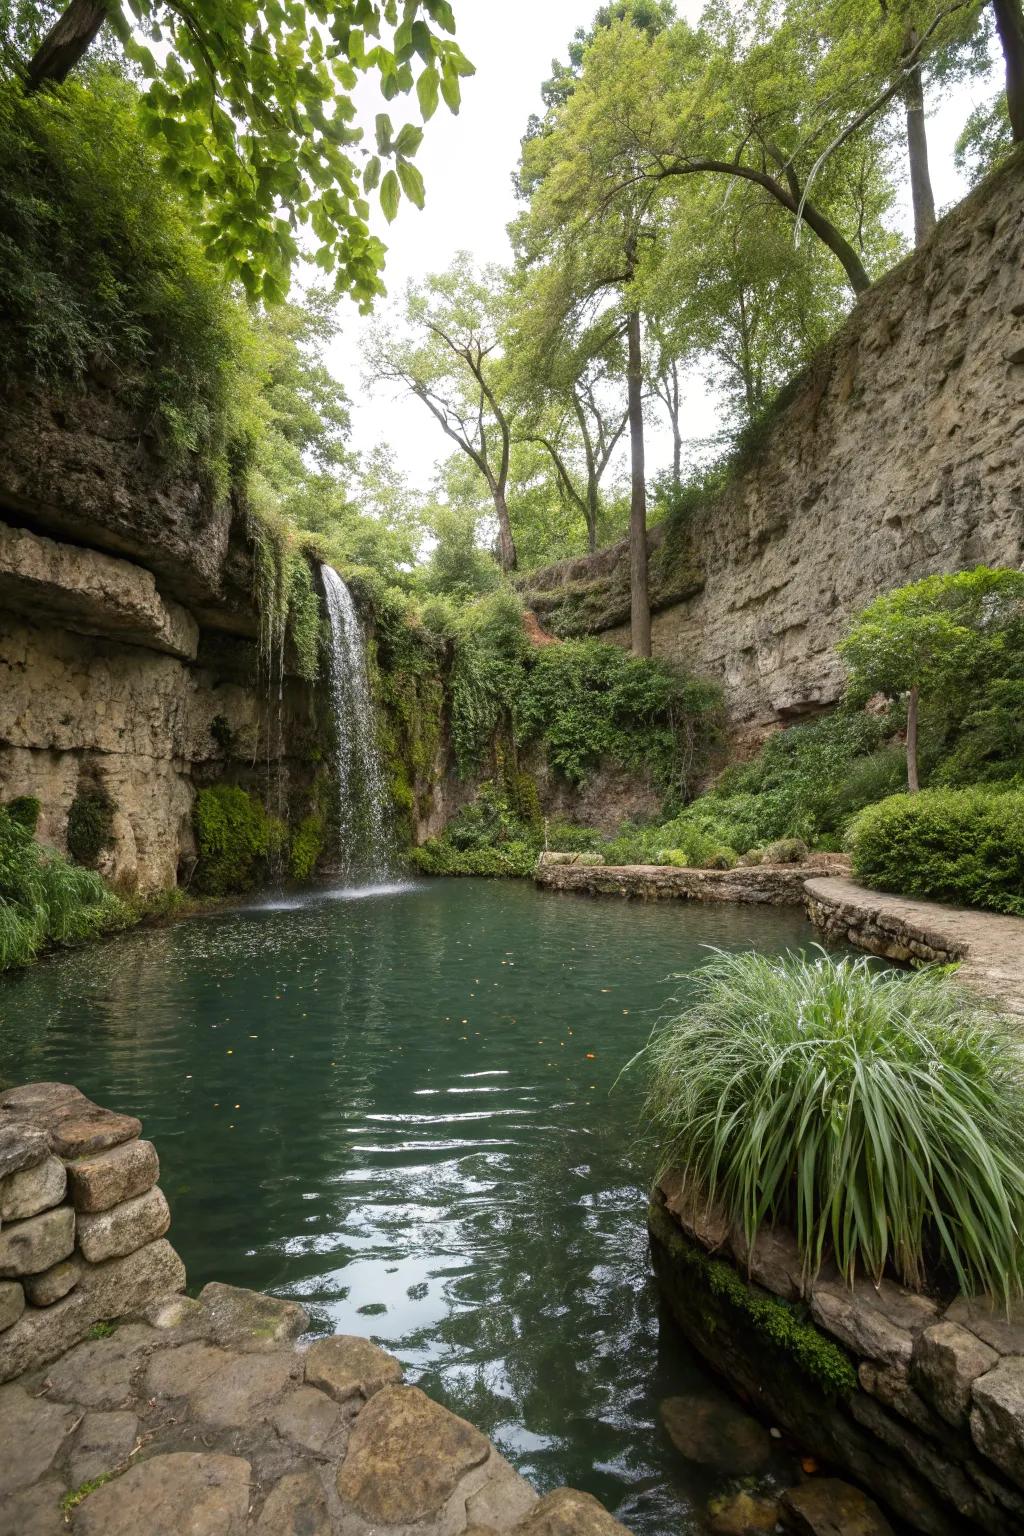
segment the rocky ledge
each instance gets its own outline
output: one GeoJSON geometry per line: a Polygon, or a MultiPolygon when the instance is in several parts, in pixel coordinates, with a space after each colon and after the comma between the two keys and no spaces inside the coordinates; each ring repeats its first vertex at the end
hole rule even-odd
{"type": "Polygon", "coordinates": [[[859,1280],[852,1288],[827,1271],[808,1285],[792,1235],[780,1230],[761,1232],[753,1249],[716,1209],[695,1198],[680,1176],[669,1173],[656,1188],[649,1217],[656,1273],[683,1331],[703,1355],[769,1422],[783,1425],[813,1455],[846,1471],[915,1529],[931,1536],[959,1536],[975,1530],[997,1536],[1024,1529],[1024,1308],[1008,1311],[985,1300],[958,1299],[948,1306],[885,1280],[878,1286],[859,1280]]]}
{"type": "Polygon", "coordinates": [[[563,1488],[541,1499],[478,1430],[403,1381],[400,1363],[366,1338],[338,1336],[297,1343],[310,1321],[299,1304],[213,1283],[194,1300],[183,1295],[185,1268],[164,1237],[170,1215],[156,1181],[158,1160],[137,1119],[100,1108],[68,1084],[42,1083],[0,1095],[0,1377],[0,1536],[150,1536],[305,1536],[602,1536],[624,1536],[624,1529],[589,1495],[563,1488]]]}
{"type": "Polygon", "coordinates": [[[806,904],[809,918],[827,937],[849,943],[876,955],[912,965],[957,963],[956,980],[989,1001],[1003,1013],[1024,1017],[1024,919],[905,898],[865,888],[846,878],[815,878],[806,881],[806,904]]]}
{"type": "Polygon", "coordinates": [[[580,864],[539,863],[534,877],[537,884],[547,889],[590,895],[614,895],[648,900],[671,899],[799,906],[804,902],[804,886],[811,871],[847,866],[847,861],[836,855],[816,855],[801,865],[761,865],[723,870],[710,870],[660,866],[593,866],[580,864]]]}
{"type": "Polygon", "coordinates": [[[188,1536],[398,1536],[414,1527],[418,1536],[479,1536],[513,1531],[519,1536],[622,1536],[623,1528],[590,1496],[563,1489],[540,1499],[479,1431],[403,1381],[399,1362],[366,1339],[340,1336],[320,1339],[304,1350],[294,1344],[309,1318],[299,1305],[212,1283],[196,1299],[160,1297],[116,1328],[78,1345],[54,1363],[0,1389],[0,1439],[20,1451],[0,1468],[0,1534],[10,1536],[136,1536],[181,1536],[186,1511],[188,1536]]]}

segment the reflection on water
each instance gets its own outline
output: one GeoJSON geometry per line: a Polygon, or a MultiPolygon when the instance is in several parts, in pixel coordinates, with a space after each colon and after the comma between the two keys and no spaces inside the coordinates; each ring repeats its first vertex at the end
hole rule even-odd
{"type": "Polygon", "coordinates": [[[807,943],[808,929],[794,912],[592,901],[537,892],[525,884],[449,881],[315,892],[137,934],[87,952],[58,958],[0,986],[0,1072],[6,1080],[70,1079],[101,1102],[139,1114],[159,1148],[176,1241],[195,1289],[211,1278],[302,1297],[319,1329],[369,1334],[393,1350],[427,1390],[482,1427],[540,1488],[564,1482],[592,1490],[637,1533],[687,1532],[722,1479],[681,1459],[659,1427],[657,1401],[701,1382],[700,1371],[670,1323],[661,1318],[647,1263],[644,1189],[650,1171],[638,1139],[637,1086],[615,1079],[709,944],[779,950],[807,943]]]}

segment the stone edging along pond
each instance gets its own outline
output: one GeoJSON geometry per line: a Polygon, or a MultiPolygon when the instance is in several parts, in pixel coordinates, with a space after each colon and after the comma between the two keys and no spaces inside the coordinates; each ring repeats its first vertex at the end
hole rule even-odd
{"type": "Polygon", "coordinates": [[[751,1254],[742,1236],[713,1209],[690,1199],[678,1175],[663,1176],[651,1200],[649,1224],[655,1273],[681,1329],[700,1354],[763,1418],[788,1430],[803,1449],[849,1473],[916,1531],[943,1536],[979,1531],[998,1536],[1024,1529],[1024,1317],[961,1298],[948,1307],[891,1283],[858,1282],[852,1290],[835,1276],[824,1275],[805,1296],[795,1240],[782,1232],[762,1231],[751,1254]]]}
{"type": "Polygon", "coordinates": [[[310,1320],[299,1304],[211,1282],[195,1300],[183,1295],[185,1268],[165,1236],[170,1216],[157,1185],[158,1160],[137,1119],[100,1108],[67,1084],[40,1083],[0,1093],[0,1382],[0,1532],[30,1536],[179,1536],[184,1509],[191,1536],[367,1536],[403,1536],[414,1526],[418,1536],[629,1536],[592,1496],[564,1488],[540,1498],[480,1431],[402,1380],[401,1364],[367,1339],[340,1335],[295,1346],[310,1320]]]}
{"type": "Polygon", "coordinates": [[[839,856],[821,855],[816,864],[741,867],[723,871],[656,866],[594,866],[578,864],[539,864],[533,878],[542,888],[589,895],[612,895],[648,900],[675,899],[798,906],[804,905],[810,920],[823,935],[906,965],[956,963],[956,980],[993,1004],[1001,1013],[1024,1017],[1024,919],[909,899],[861,887],[844,874],[849,863],[839,856]]]}

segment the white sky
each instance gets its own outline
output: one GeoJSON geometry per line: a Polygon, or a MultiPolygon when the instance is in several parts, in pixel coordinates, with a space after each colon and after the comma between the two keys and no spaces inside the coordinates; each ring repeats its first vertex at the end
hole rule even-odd
{"type": "MultiPolygon", "coordinates": [[[[378,231],[389,247],[385,277],[390,297],[400,295],[407,281],[446,267],[457,250],[467,249],[479,261],[507,261],[511,255],[505,229],[516,210],[510,175],[518,161],[519,142],[531,112],[541,110],[540,83],[549,76],[552,58],[566,58],[568,43],[577,27],[590,25],[599,0],[518,0],[514,7],[496,4],[494,0],[456,0],[458,41],[478,72],[463,82],[463,107],[455,118],[441,104],[429,124],[417,160],[426,182],[426,207],[419,212],[404,200],[397,221],[388,228],[377,211],[378,231]]],[[[353,404],[353,447],[364,453],[380,441],[388,442],[415,486],[427,488],[436,463],[447,457],[452,445],[419,401],[380,389],[370,396],[363,386],[360,344],[368,324],[347,300],[340,309],[342,332],[328,352],[328,363],[345,383],[353,404]]],[[[929,120],[929,152],[936,200],[940,213],[966,191],[953,167],[953,145],[971,105],[992,91],[984,82],[950,97],[929,120]]],[[[714,401],[699,394],[689,402],[690,437],[705,437],[716,429],[714,401]]],[[[648,446],[649,473],[654,474],[670,460],[669,435],[652,429],[648,446]]],[[[391,104],[392,121],[418,120],[415,103],[397,100],[391,104]]],[[[910,230],[908,207],[903,221],[910,230]]]]}

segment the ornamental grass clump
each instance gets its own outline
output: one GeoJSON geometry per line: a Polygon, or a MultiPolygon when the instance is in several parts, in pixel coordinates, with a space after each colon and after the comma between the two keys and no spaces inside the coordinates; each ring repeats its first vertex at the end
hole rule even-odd
{"type": "Polygon", "coordinates": [[[1024,1071],[1019,1047],[997,1019],[965,1000],[940,971],[879,971],[866,959],[835,959],[822,951],[811,957],[719,953],[692,976],[688,1006],[680,1016],[658,1028],[637,1060],[650,1072],[647,1108],[666,1166],[678,1168],[753,1239],[760,1227],[784,1224],[796,1234],[807,1280],[831,1257],[849,1282],[859,1273],[877,1281],[888,1271],[913,1288],[958,1286],[964,1293],[987,1292],[1007,1301],[1022,1293],[1024,1205],[1024,1071]]]}

